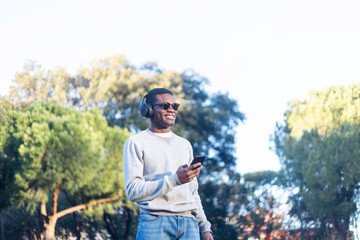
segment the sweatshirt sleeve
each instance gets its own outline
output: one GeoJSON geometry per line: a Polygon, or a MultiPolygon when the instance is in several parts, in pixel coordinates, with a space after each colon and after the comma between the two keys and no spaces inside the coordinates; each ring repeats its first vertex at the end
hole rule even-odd
{"type": "Polygon", "coordinates": [[[143,170],[144,166],[143,163],[142,154],[139,148],[131,137],[124,143],[123,154],[124,176],[125,190],[126,194],[130,201],[137,202],[145,201],[149,201],[154,199],[165,195],[172,190],[175,186],[180,185],[180,183],[177,177],[176,173],[172,174],[161,179],[150,181],[145,181],[143,174],[143,170]]]}
{"type": "Polygon", "coordinates": [[[202,234],[203,233],[208,231],[212,232],[211,229],[211,224],[207,219],[204,211],[203,208],[200,197],[198,193],[198,184],[197,179],[196,177],[193,181],[196,186],[195,191],[194,189],[193,194],[195,201],[195,203],[197,207],[198,213],[196,217],[197,222],[198,220],[200,230],[202,234]]]}

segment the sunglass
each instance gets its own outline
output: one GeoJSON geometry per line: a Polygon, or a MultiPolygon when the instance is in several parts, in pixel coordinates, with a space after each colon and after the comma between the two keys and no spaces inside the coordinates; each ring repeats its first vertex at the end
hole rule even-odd
{"type": "Polygon", "coordinates": [[[167,102],[163,102],[163,103],[154,104],[153,106],[161,106],[159,107],[165,110],[168,110],[170,107],[171,106],[173,110],[177,111],[180,105],[181,104],[176,103],[172,103],[172,104],[167,102]]]}

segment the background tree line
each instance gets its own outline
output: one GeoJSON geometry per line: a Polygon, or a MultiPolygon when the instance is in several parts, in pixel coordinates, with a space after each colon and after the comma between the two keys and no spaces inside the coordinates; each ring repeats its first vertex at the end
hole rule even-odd
{"type": "Polygon", "coordinates": [[[250,173],[242,176],[234,170],[236,159],[234,155],[236,127],[245,119],[245,114],[239,110],[237,102],[225,93],[218,92],[211,94],[206,91],[209,80],[188,69],[180,73],[161,69],[152,62],[140,67],[132,66],[124,56],[111,56],[103,59],[95,60],[87,67],[81,67],[75,77],[62,68],[47,70],[33,62],[26,63],[22,71],[16,73],[13,86],[8,96],[2,96],[0,118],[0,150],[0,210],[1,239],[52,239],[54,235],[58,238],[68,239],[71,235],[77,238],[134,239],[137,225],[137,207],[125,198],[122,174],[122,145],[128,136],[148,127],[148,121],[140,116],[138,108],[140,99],[151,89],[159,86],[171,89],[182,107],[173,131],[189,140],[194,148],[194,154],[209,156],[199,178],[200,192],[206,214],[210,221],[216,239],[327,239],[331,238],[344,239],[353,237],[348,228],[359,212],[358,200],[359,193],[358,128],[358,107],[360,103],[358,86],[334,87],[311,94],[307,100],[292,102],[285,114],[284,123],[278,124],[273,137],[274,147],[281,160],[282,168],[280,172],[266,172],[250,173]],[[291,211],[282,214],[276,192],[289,193],[288,205],[291,211]]]}

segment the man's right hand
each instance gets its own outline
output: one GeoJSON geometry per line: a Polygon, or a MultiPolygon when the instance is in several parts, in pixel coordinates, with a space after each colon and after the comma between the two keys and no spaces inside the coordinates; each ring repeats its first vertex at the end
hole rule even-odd
{"type": "Polygon", "coordinates": [[[179,180],[181,184],[187,183],[192,181],[200,172],[200,171],[202,168],[201,163],[197,163],[195,164],[190,166],[184,165],[179,167],[176,173],[179,180]],[[195,169],[197,167],[199,168],[195,169]],[[199,167],[197,166],[201,166],[199,167]]]}

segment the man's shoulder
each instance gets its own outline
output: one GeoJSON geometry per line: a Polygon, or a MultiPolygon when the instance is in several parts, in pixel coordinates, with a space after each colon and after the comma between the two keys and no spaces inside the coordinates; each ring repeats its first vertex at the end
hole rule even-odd
{"type": "Polygon", "coordinates": [[[142,139],[147,136],[149,135],[148,130],[143,130],[141,131],[137,133],[136,133],[128,138],[127,141],[136,141],[138,139],[142,139]]]}

